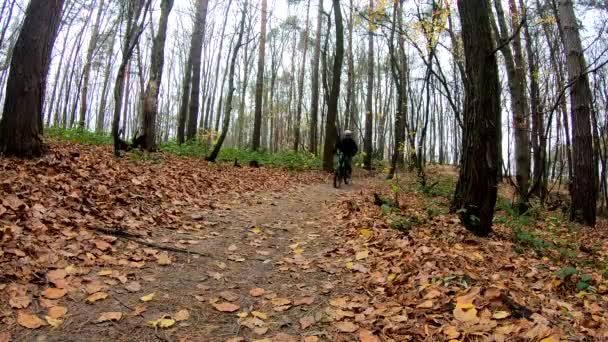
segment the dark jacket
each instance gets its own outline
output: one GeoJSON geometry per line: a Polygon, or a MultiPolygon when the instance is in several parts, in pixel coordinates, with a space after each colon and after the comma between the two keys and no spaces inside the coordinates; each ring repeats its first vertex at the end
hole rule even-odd
{"type": "Polygon", "coordinates": [[[349,157],[352,157],[356,155],[358,151],[358,147],[356,143],[352,138],[353,137],[344,137],[339,141],[337,145],[337,149],[343,153],[345,155],[349,157]]]}

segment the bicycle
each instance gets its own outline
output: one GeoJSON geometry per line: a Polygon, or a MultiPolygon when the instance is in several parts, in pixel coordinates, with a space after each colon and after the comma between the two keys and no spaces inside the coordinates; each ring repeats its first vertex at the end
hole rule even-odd
{"type": "Polygon", "coordinates": [[[334,168],[334,188],[340,188],[342,182],[347,185],[349,182],[349,174],[347,166],[347,157],[342,153],[338,151],[335,158],[336,162],[336,166],[334,168]]]}

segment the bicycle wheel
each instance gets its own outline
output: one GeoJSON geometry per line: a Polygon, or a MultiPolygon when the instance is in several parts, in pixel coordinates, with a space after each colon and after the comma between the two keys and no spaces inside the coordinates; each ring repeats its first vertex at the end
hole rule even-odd
{"type": "Polygon", "coordinates": [[[339,172],[335,172],[334,175],[334,188],[340,188],[342,179],[339,174],[339,172]]]}

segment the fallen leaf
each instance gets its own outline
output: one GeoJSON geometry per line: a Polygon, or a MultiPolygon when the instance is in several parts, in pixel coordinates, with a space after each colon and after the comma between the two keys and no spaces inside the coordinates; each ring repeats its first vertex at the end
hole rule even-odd
{"type": "Polygon", "coordinates": [[[250,230],[250,231],[254,233],[254,234],[258,234],[262,232],[262,229],[258,227],[255,227],[250,230]]]}
{"type": "Polygon", "coordinates": [[[88,283],[85,287],[85,289],[88,294],[92,294],[106,289],[107,286],[104,284],[98,281],[94,281],[90,283],[88,283]]]}
{"type": "Polygon", "coordinates": [[[27,308],[31,302],[31,298],[29,296],[25,295],[20,295],[18,296],[12,297],[9,299],[9,303],[12,308],[19,309],[27,308]]]}
{"type": "Polygon", "coordinates": [[[224,291],[220,293],[219,292],[219,296],[224,299],[228,301],[235,301],[239,299],[239,296],[233,292],[229,291],[224,291]]]}
{"type": "Polygon", "coordinates": [[[359,235],[364,238],[369,239],[372,235],[372,231],[369,229],[360,229],[359,231],[359,235]]]}
{"type": "Polygon", "coordinates": [[[19,311],[17,318],[17,323],[22,326],[29,329],[36,329],[46,324],[46,323],[37,316],[33,314],[29,314],[24,312],[19,311]]]}
{"type": "Polygon", "coordinates": [[[169,328],[175,324],[175,320],[172,319],[168,316],[164,316],[156,320],[147,321],[149,325],[155,328],[169,328]]]}
{"type": "Polygon", "coordinates": [[[214,304],[213,305],[216,310],[223,312],[233,312],[237,311],[240,307],[237,305],[231,303],[225,302],[224,303],[214,304]]]}
{"type": "Polygon", "coordinates": [[[122,312],[105,312],[101,313],[97,320],[98,323],[109,321],[119,321],[122,317],[122,312]]]}
{"type": "Polygon", "coordinates": [[[380,339],[374,335],[371,331],[364,329],[360,329],[358,336],[360,342],[380,342],[380,339]]]}
{"type": "Polygon", "coordinates": [[[504,311],[497,311],[492,315],[492,319],[493,318],[497,320],[503,319],[508,317],[512,314],[510,312],[504,311]]]}
{"type": "Polygon", "coordinates": [[[137,292],[141,290],[142,288],[141,284],[135,281],[131,281],[133,282],[129,282],[125,287],[129,292],[137,292]]]}
{"type": "Polygon", "coordinates": [[[235,244],[231,244],[228,248],[228,251],[233,252],[237,250],[238,248],[235,244]]]}
{"type": "Polygon", "coordinates": [[[184,309],[179,311],[174,315],[175,322],[176,321],[184,321],[189,319],[190,315],[188,310],[184,309]]]}
{"type": "Polygon", "coordinates": [[[268,319],[268,317],[266,313],[258,311],[252,311],[251,313],[253,316],[258,318],[264,320],[268,319]]]}
{"type": "Polygon", "coordinates": [[[447,336],[447,338],[451,339],[455,339],[459,338],[461,334],[455,326],[450,326],[443,328],[443,334],[447,336]]]}
{"type": "Polygon", "coordinates": [[[301,329],[306,329],[311,326],[315,323],[315,318],[312,316],[306,316],[302,318],[301,317],[299,321],[301,329]]]}
{"type": "Polygon", "coordinates": [[[113,274],[113,272],[114,271],[110,270],[105,269],[107,270],[102,270],[98,272],[97,271],[97,275],[102,276],[109,276],[113,274]]]}
{"type": "Polygon", "coordinates": [[[314,297],[304,297],[296,299],[295,299],[293,304],[294,306],[307,305],[311,305],[314,301],[314,297]]]}
{"type": "Polygon", "coordinates": [[[147,309],[146,305],[142,304],[137,304],[139,305],[136,305],[132,313],[131,314],[132,316],[136,316],[140,315],[147,310],[147,309]]]}
{"type": "Polygon", "coordinates": [[[49,299],[57,299],[61,298],[66,295],[67,291],[65,289],[51,288],[46,288],[42,293],[43,296],[49,299]]]}
{"type": "Polygon", "coordinates": [[[272,300],[271,298],[271,303],[275,306],[282,306],[291,304],[291,302],[289,299],[283,298],[273,298],[272,300]]]}
{"type": "Polygon", "coordinates": [[[58,319],[64,316],[67,312],[68,311],[66,307],[60,306],[54,306],[50,308],[49,307],[47,315],[52,318],[54,319],[58,319]]]}
{"type": "Polygon", "coordinates": [[[112,245],[107,242],[103,240],[95,240],[94,243],[96,247],[97,248],[102,251],[107,251],[105,250],[111,249],[112,245]]]}
{"type": "Polygon", "coordinates": [[[59,280],[62,280],[67,277],[68,273],[63,269],[54,269],[56,270],[49,271],[47,274],[47,279],[51,282],[53,283],[59,280]]]}
{"type": "Polygon", "coordinates": [[[260,288],[254,288],[249,291],[249,294],[254,297],[258,297],[264,295],[265,291],[264,289],[260,288]]]}
{"type": "Polygon", "coordinates": [[[319,340],[319,338],[315,336],[306,336],[303,341],[306,342],[318,342],[319,340]]]}
{"type": "Polygon", "coordinates": [[[173,262],[172,261],[168,253],[164,251],[165,252],[162,252],[156,256],[157,260],[157,263],[164,266],[169,265],[173,262]]]}
{"type": "Polygon", "coordinates": [[[351,333],[355,332],[358,328],[359,327],[351,322],[339,322],[334,324],[336,327],[340,332],[351,333]]]}
{"type": "Polygon", "coordinates": [[[109,296],[107,293],[103,292],[98,292],[96,293],[95,293],[86,298],[86,301],[90,303],[93,303],[97,301],[105,299],[109,296]]]}
{"type": "Polygon", "coordinates": [[[150,293],[150,294],[140,297],[140,300],[144,302],[148,302],[154,299],[155,295],[155,293],[150,293]]]}
{"type": "Polygon", "coordinates": [[[453,311],[454,317],[461,322],[465,322],[474,323],[478,320],[477,315],[477,311],[474,305],[470,303],[465,303],[459,302],[456,306],[453,311]]]}
{"type": "Polygon", "coordinates": [[[10,332],[4,331],[6,332],[0,332],[0,342],[10,342],[11,340],[11,336],[10,332]]]}
{"type": "Polygon", "coordinates": [[[427,300],[421,303],[416,306],[418,308],[431,308],[435,305],[434,304],[432,300],[427,300]]]}
{"type": "Polygon", "coordinates": [[[51,316],[45,316],[45,319],[48,324],[54,328],[56,328],[62,324],[63,322],[63,320],[50,317],[51,316]]]}
{"type": "Polygon", "coordinates": [[[367,250],[363,250],[365,251],[360,251],[356,253],[355,258],[357,260],[362,260],[368,257],[369,255],[369,251],[367,250]]]}

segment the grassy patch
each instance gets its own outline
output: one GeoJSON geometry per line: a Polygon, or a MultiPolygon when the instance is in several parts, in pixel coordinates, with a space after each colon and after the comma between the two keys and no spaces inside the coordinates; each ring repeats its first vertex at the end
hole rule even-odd
{"type": "Polygon", "coordinates": [[[45,129],[46,136],[59,140],[74,142],[76,143],[90,145],[105,145],[112,144],[113,141],[111,135],[99,134],[93,132],[85,131],[87,130],[82,131],[77,129],[67,129],[55,127],[50,127],[45,129]]]}

